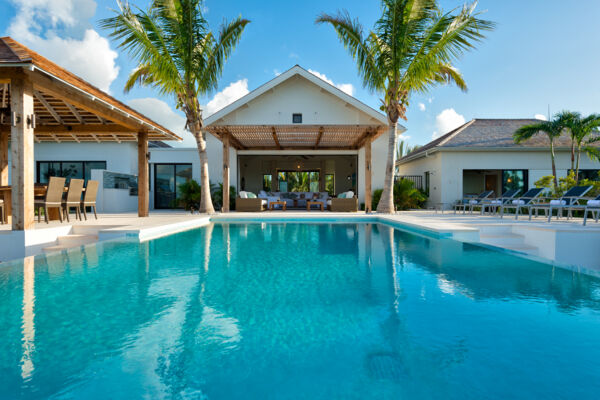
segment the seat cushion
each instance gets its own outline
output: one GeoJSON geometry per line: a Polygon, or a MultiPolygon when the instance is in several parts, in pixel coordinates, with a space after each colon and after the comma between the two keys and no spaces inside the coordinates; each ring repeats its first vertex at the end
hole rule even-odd
{"type": "Polygon", "coordinates": [[[247,198],[257,198],[256,194],[255,194],[251,192],[247,192],[247,198]]]}
{"type": "Polygon", "coordinates": [[[587,206],[590,207],[600,207],[600,200],[590,200],[587,202],[587,206]]]}
{"type": "Polygon", "coordinates": [[[566,201],[564,200],[555,199],[550,201],[550,205],[566,205],[566,201]]]}
{"type": "Polygon", "coordinates": [[[239,193],[239,197],[244,199],[248,198],[247,196],[247,192],[243,191],[240,191],[239,193]]]}

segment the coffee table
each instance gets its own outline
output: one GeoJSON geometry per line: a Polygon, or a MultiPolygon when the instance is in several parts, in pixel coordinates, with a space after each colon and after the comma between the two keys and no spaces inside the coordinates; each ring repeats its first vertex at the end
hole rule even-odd
{"type": "Polygon", "coordinates": [[[307,203],[307,211],[310,211],[311,206],[314,205],[319,205],[321,211],[324,211],[324,202],[322,201],[314,201],[308,200],[307,203]]]}
{"type": "Polygon", "coordinates": [[[282,210],[286,211],[286,201],[273,201],[269,203],[269,210],[272,211],[274,210],[274,206],[276,205],[280,205],[282,206],[282,210]]]}

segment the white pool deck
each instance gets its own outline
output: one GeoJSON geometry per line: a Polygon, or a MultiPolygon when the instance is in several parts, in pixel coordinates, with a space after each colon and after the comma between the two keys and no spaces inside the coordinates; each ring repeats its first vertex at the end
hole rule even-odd
{"type": "Polygon", "coordinates": [[[33,230],[25,232],[12,232],[9,225],[0,225],[0,262],[52,251],[58,251],[97,241],[116,239],[144,241],[202,226],[212,222],[275,221],[280,222],[305,220],[329,222],[356,222],[362,220],[371,220],[451,238],[457,240],[510,251],[522,256],[584,271],[600,272],[600,223],[589,220],[587,226],[582,226],[582,219],[559,219],[548,223],[544,217],[535,218],[531,221],[522,216],[517,220],[508,214],[504,219],[494,216],[483,216],[476,214],[435,213],[431,211],[405,211],[392,215],[356,213],[338,213],[314,211],[275,211],[256,213],[233,213],[209,215],[187,213],[182,211],[154,211],[146,218],[138,218],[136,213],[110,214],[100,214],[97,220],[92,218],[85,221],[76,221],[72,218],[70,223],[61,223],[57,221],[36,223],[33,230]]]}

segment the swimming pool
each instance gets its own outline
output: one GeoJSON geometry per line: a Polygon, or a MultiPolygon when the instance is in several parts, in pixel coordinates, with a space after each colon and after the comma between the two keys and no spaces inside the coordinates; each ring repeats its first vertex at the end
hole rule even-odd
{"type": "Polygon", "coordinates": [[[27,259],[0,267],[0,398],[42,398],[131,399],[135,398],[290,399],[442,398],[447,399],[565,398],[592,399],[600,394],[600,279],[472,245],[396,229],[379,223],[226,223],[216,224],[143,243],[108,242],[65,253],[27,259]]]}

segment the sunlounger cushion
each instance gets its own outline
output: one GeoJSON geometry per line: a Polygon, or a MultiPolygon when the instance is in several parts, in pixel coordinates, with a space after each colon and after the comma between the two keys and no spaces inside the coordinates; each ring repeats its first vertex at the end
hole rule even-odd
{"type": "Polygon", "coordinates": [[[555,199],[550,201],[550,205],[566,205],[566,201],[565,200],[561,200],[555,199]]]}
{"type": "Polygon", "coordinates": [[[525,201],[520,199],[515,199],[517,200],[513,200],[512,203],[514,205],[524,205],[525,203],[525,201]]]}
{"type": "Polygon", "coordinates": [[[590,207],[600,207],[600,200],[590,200],[587,202],[587,206],[590,207]]]}

